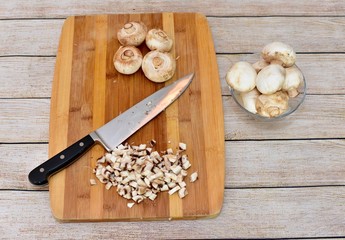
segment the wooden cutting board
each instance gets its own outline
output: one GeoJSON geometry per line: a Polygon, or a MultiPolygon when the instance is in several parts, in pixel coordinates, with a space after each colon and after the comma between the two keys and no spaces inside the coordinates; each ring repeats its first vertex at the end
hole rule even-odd
{"type": "MultiPolygon", "coordinates": [[[[76,162],[48,179],[52,212],[57,219],[67,221],[133,220],[186,219],[216,216],[221,211],[224,188],[224,127],[220,84],[213,42],[206,18],[197,13],[157,13],[148,14],[100,15],[71,17],[67,18],[63,26],[57,56],[51,102],[49,153],[50,157],[54,155],[90,132],[96,129],[160,88],[191,72],[195,72],[195,78],[187,91],[166,110],[128,139],[129,143],[148,143],[152,138],[157,141],[156,151],[164,150],[170,147],[175,149],[180,141],[188,145],[187,153],[192,164],[187,173],[198,172],[200,178],[194,183],[188,183],[187,188],[189,193],[183,200],[176,195],[169,196],[167,192],[159,194],[155,201],[145,200],[131,209],[127,208],[127,201],[118,195],[115,188],[108,190],[99,182],[94,186],[90,186],[89,178],[95,178],[92,172],[98,158],[104,154],[103,147],[96,145],[76,162]],[[177,68],[173,79],[161,84],[154,83],[145,78],[142,69],[132,75],[127,76],[119,74],[113,66],[113,55],[120,46],[116,36],[117,32],[127,21],[143,21],[150,28],[161,28],[174,39],[173,53],[177,59],[177,68]]],[[[148,53],[148,48],[143,43],[140,47],[143,54],[148,53]]]]}

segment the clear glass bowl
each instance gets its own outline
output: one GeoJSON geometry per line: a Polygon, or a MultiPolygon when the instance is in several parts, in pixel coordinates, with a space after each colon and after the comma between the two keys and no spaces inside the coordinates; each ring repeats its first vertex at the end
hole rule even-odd
{"type": "MultiPolygon", "coordinates": [[[[294,98],[290,98],[288,103],[289,107],[287,111],[280,115],[271,118],[262,116],[258,114],[255,114],[251,112],[244,108],[242,100],[240,96],[240,93],[234,90],[229,86],[230,91],[232,96],[234,100],[240,107],[240,108],[248,114],[256,119],[263,121],[275,121],[280,120],[296,111],[298,108],[303,102],[305,98],[306,94],[306,81],[304,75],[303,76],[303,80],[298,89],[299,95],[294,98]]],[[[300,68],[301,73],[302,72],[303,75],[303,73],[300,68]]]]}

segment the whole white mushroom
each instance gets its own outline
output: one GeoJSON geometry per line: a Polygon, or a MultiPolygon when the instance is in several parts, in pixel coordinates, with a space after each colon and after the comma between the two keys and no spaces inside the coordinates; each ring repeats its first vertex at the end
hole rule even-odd
{"type": "Polygon", "coordinates": [[[277,93],[267,95],[265,94],[260,95],[257,99],[256,104],[257,113],[265,117],[276,117],[287,111],[289,107],[288,104],[289,97],[288,97],[287,93],[286,93],[282,91],[275,92],[277,93]]]}
{"type": "Polygon", "coordinates": [[[167,52],[171,50],[173,43],[173,41],[163,30],[159,29],[150,29],[146,36],[146,43],[147,47],[151,50],[156,50],[164,52],[167,52]]]}
{"type": "Polygon", "coordinates": [[[243,107],[249,111],[255,114],[256,113],[257,113],[256,105],[256,101],[260,93],[255,87],[254,89],[248,92],[246,92],[240,93],[241,98],[243,103],[243,107]]]}
{"type": "Polygon", "coordinates": [[[142,54],[139,49],[133,46],[121,46],[117,51],[114,56],[113,59],[114,66],[118,72],[119,72],[123,74],[132,74],[136,72],[141,66],[143,57],[142,54]]]}
{"type": "Polygon", "coordinates": [[[272,64],[262,69],[258,74],[256,80],[256,86],[259,91],[263,94],[272,94],[280,90],[281,90],[283,84],[285,79],[285,69],[280,65],[276,64],[272,64]]]}
{"type": "Polygon", "coordinates": [[[282,89],[288,92],[289,97],[295,97],[299,94],[298,89],[301,84],[303,80],[303,75],[301,71],[295,66],[291,66],[293,67],[286,68],[286,75],[284,83],[282,87],[282,89]]]}
{"type": "Polygon", "coordinates": [[[248,92],[254,89],[255,87],[255,80],[257,76],[257,74],[255,70],[250,63],[242,61],[234,64],[229,70],[226,75],[226,80],[229,86],[235,90],[239,92],[248,92]]]}
{"type": "Polygon", "coordinates": [[[118,40],[122,45],[127,46],[138,46],[145,40],[147,32],[147,28],[145,24],[141,22],[132,21],[127,23],[118,31],[117,36],[118,40]]]}
{"type": "Polygon", "coordinates": [[[174,75],[176,67],[176,62],[172,55],[169,53],[165,53],[154,50],[156,51],[151,51],[145,55],[142,64],[142,69],[146,77],[150,80],[154,82],[164,82],[168,80],[174,75]]]}
{"type": "Polygon", "coordinates": [[[262,58],[267,62],[272,63],[276,63],[280,64],[284,67],[290,67],[294,65],[296,60],[296,54],[291,46],[288,45],[281,42],[273,42],[268,44],[263,48],[263,49],[261,53],[262,58]]]}

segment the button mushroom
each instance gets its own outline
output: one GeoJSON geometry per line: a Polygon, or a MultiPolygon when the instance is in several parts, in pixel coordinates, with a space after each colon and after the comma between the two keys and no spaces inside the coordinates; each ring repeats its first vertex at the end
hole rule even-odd
{"type": "Polygon", "coordinates": [[[284,69],[286,70],[286,74],[284,83],[282,87],[282,89],[288,92],[289,97],[295,97],[299,94],[298,89],[298,88],[303,80],[303,75],[301,71],[295,66],[293,66],[289,68],[284,69]]]}
{"type": "Polygon", "coordinates": [[[287,93],[280,91],[276,92],[276,93],[268,95],[263,94],[258,97],[256,103],[256,107],[258,114],[259,114],[265,117],[275,117],[283,113],[287,110],[288,110],[288,102],[289,98],[287,94],[287,93]]]}
{"type": "Polygon", "coordinates": [[[259,91],[264,94],[272,94],[280,90],[281,89],[285,79],[285,69],[280,65],[276,64],[272,64],[262,69],[258,74],[256,80],[256,86],[259,91]]]}
{"type": "Polygon", "coordinates": [[[229,86],[235,90],[241,92],[248,92],[255,88],[255,80],[257,76],[257,74],[255,70],[252,66],[252,65],[247,62],[237,62],[230,68],[226,75],[226,80],[229,86]]]}
{"type": "Polygon", "coordinates": [[[249,92],[241,93],[240,94],[243,103],[243,107],[249,111],[255,114],[256,112],[257,114],[256,106],[256,102],[257,98],[260,94],[260,92],[255,88],[249,92]]]}
{"type": "Polygon", "coordinates": [[[158,83],[167,81],[168,80],[174,75],[176,67],[176,63],[174,58],[173,57],[170,53],[164,53],[156,50],[148,53],[147,53],[143,59],[142,65],[142,69],[144,73],[147,78],[154,82],[158,82],[158,83]]]}
{"type": "Polygon", "coordinates": [[[137,22],[133,21],[127,23],[118,31],[117,36],[118,39],[121,44],[125,46],[138,46],[145,40],[147,32],[147,28],[145,24],[141,22],[137,22]]]}
{"type": "Polygon", "coordinates": [[[131,46],[124,46],[126,47],[121,46],[114,55],[113,60],[114,65],[117,71],[123,74],[132,74],[136,72],[140,67],[141,66],[143,57],[139,49],[135,47],[131,46]]]}
{"type": "Polygon", "coordinates": [[[269,63],[262,59],[260,59],[260,60],[256,62],[253,64],[252,65],[254,69],[255,69],[257,73],[261,71],[261,70],[269,65],[269,63]]]}
{"type": "Polygon", "coordinates": [[[159,29],[152,29],[147,33],[146,38],[146,43],[147,47],[151,50],[156,50],[164,52],[167,52],[171,50],[173,43],[173,41],[163,30],[159,29]]]}
{"type": "Polygon", "coordinates": [[[272,63],[272,62],[280,64],[284,67],[290,67],[295,64],[296,58],[296,54],[291,46],[288,45],[281,42],[273,42],[271,43],[266,45],[263,49],[261,53],[262,58],[267,62],[272,63]]]}

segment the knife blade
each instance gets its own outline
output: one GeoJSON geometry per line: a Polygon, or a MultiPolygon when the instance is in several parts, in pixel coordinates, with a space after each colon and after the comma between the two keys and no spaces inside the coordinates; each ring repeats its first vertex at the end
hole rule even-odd
{"type": "Polygon", "coordinates": [[[61,170],[74,162],[80,157],[96,143],[100,144],[109,152],[124,141],[165,109],[178,98],[188,87],[194,77],[194,73],[192,73],[183,77],[171,84],[159,90],[138,103],[127,110],[101,127],[82,138],[31,171],[28,176],[30,182],[35,185],[43,185],[48,183],[48,178],[53,174],[61,170]]]}

